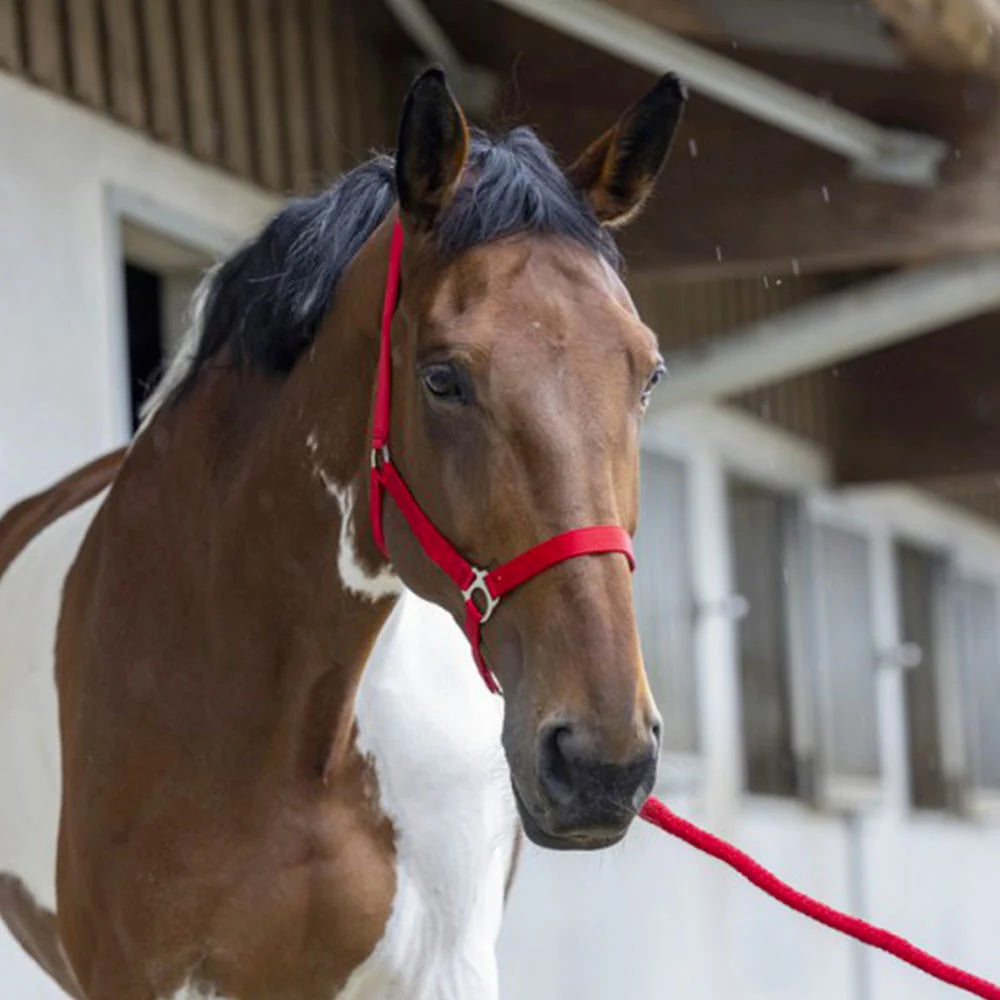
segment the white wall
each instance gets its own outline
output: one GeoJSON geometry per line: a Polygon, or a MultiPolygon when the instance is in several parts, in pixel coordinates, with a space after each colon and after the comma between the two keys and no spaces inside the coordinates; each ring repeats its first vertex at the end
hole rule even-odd
{"type": "Polygon", "coordinates": [[[123,334],[119,318],[120,291],[117,209],[155,220],[211,250],[219,251],[254,231],[278,204],[274,197],[10,76],[0,72],[0,240],[0,510],[25,493],[43,487],[78,464],[124,441],[128,432],[123,334]]]}
{"type": "MultiPolygon", "coordinates": [[[[129,432],[124,334],[121,322],[119,213],[164,229],[175,238],[185,237],[208,251],[220,252],[251,233],[278,205],[276,198],[0,72],[0,307],[0,513],[15,499],[46,485],[82,463],[125,441],[129,432]]],[[[51,1000],[62,995],[34,968],[0,923],[0,999],[51,1000]]]]}

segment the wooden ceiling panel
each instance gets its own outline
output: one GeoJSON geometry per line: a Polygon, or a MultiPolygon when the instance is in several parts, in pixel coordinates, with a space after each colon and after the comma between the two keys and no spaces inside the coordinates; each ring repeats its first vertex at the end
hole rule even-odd
{"type": "Polygon", "coordinates": [[[840,436],[835,448],[837,476],[843,482],[919,480],[1000,473],[1000,314],[991,314],[838,365],[840,436]]]}
{"type": "MultiPolygon", "coordinates": [[[[649,209],[620,239],[633,268],[688,278],[893,266],[958,253],[1000,248],[1000,115],[995,88],[982,81],[913,69],[902,71],[862,67],[741,50],[735,54],[744,63],[887,126],[923,131],[946,138],[955,150],[936,189],[922,190],[874,182],[855,175],[845,160],[698,95],[692,97],[675,149],[649,209]]],[[[501,79],[497,123],[534,123],[564,159],[570,158],[652,83],[651,75],[484,0],[459,5],[431,0],[432,8],[467,60],[491,68],[501,79]]]]}

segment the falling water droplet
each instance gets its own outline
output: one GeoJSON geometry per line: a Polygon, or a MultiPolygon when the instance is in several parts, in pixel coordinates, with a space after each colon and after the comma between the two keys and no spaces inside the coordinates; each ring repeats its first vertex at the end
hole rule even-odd
{"type": "Polygon", "coordinates": [[[824,202],[829,203],[830,201],[830,193],[828,187],[824,184],[821,189],[824,202]]]}
{"type": "Polygon", "coordinates": [[[692,137],[689,141],[689,150],[691,158],[694,159],[698,157],[698,146],[696,140],[692,137]]]}
{"type": "Polygon", "coordinates": [[[715,245],[715,252],[717,261],[721,263],[723,259],[723,253],[721,245],[715,245]]]}
{"type": "Polygon", "coordinates": [[[800,263],[798,258],[792,258],[792,271],[797,278],[800,274],[800,263]]]}

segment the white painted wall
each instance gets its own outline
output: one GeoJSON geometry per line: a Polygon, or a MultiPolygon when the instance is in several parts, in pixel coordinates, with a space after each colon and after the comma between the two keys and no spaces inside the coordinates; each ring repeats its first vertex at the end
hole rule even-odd
{"type": "MultiPolygon", "coordinates": [[[[120,278],[119,212],[217,254],[256,230],[279,203],[274,197],[0,72],[0,304],[0,513],[19,497],[43,487],[80,464],[127,440],[129,428],[120,278]]],[[[63,995],[37,971],[0,923],[0,997],[4,1000],[53,1000],[63,995]]]]}
{"type": "Polygon", "coordinates": [[[0,72],[0,248],[0,510],[25,493],[44,486],[79,463],[123,442],[128,435],[119,276],[113,262],[119,256],[116,208],[184,233],[208,250],[219,251],[254,231],[278,204],[274,197],[10,76],[0,72]]]}

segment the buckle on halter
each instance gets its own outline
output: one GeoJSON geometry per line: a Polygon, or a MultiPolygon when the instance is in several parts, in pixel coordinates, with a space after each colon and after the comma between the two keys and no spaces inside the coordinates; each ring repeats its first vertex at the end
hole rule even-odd
{"type": "Polygon", "coordinates": [[[488,571],[483,569],[473,567],[474,580],[467,588],[460,590],[465,603],[471,603],[480,613],[479,624],[485,623],[490,617],[500,602],[500,598],[493,595],[486,582],[488,571]],[[482,606],[479,601],[477,597],[481,598],[482,606]]]}
{"type": "Polygon", "coordinates": [[[370,452],[370,461],[372,469],[378,469],[381,465],[388,464],[390,460],[389,446],[387,444],[380,447],[373,447],[370,452]]]}

